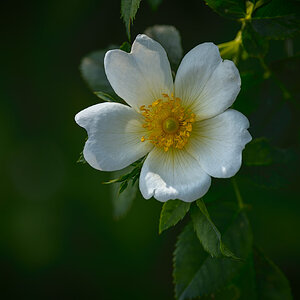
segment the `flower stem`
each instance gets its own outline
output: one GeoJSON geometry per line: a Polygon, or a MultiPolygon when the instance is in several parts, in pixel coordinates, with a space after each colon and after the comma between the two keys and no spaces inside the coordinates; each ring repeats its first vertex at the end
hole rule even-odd
{"type": "Polygon", "coordinates": [[[241,210],[245,208],[245,205],[242,198],[237,182],[235,178],[233,178],[231,179],[233,186],[234,190],[237,200],[240,211],[241,210]]]}

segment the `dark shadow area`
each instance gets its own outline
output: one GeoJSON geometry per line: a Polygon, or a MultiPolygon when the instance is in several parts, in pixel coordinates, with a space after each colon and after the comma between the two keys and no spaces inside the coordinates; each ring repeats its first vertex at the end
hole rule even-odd
{"type": "MultiPolygon", "coordinates": [[[[1,299],[127,299],[160,300],[173,299],[172,266],[172,254],[180,226],[158,236],[158,220],[162,204],[152,199],[148,201],[139,196],[134,202],[133,207],[127,216],[118,222],[113,219],[109,187],[101,183],[110,178],[108,173],[96,171],[87,165],[76,163],[84,144],[86,132],[74,122],[75,113],[99,101],[81,78],[79,67],[81,59],[91,51],[105,48],[112,44],[120,44],[126,40],[125,28],[120,17],[120,1],[89,0],[33,1],[7,2],[2,6],[0,14],[1,29],[0,132],[1,191],[0,210],[0,237],[1,299]]],[[[246,201],[252,204],[251,221],[257,242],[285,273],[291,283],[294,295],[299,296],[298,269],[300,265],[300,244],[298,236],[300,207],[296,182],[280,191],[257,190],[245,179],[241,187],[246,201]]],[[[211,41],[217,44],[233,39],[239,28],[238,24],[220,17],[201,1],[179,1],[165,0],[156,12],[152,11],[146,1],[142,2],[133,27],[132,37],[155,24],[173,24],[181,33],[185,53],[200,42],[211,41]]],[[[282,42],[274,42],[273,55],[278,60],[282,54],[282,42]]],[[[283,147],[290,144],[288,139],[281,138],[279,142],[283,147]]],[[[293,177],[299,180],[299,171],[293,177]]]]}

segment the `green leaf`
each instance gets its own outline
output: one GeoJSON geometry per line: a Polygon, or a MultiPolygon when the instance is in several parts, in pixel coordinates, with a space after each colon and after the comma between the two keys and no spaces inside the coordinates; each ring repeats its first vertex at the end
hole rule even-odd
{"type": "MultiPolygon", "coordinates": [[[[174,270],[173,274],[175,283],[176,298],[180,300],[188,299],[212,293],[227,286],[229,282],[238,272],[244,264],[242,261],[238,261],[227,258],[212,258],[203,248],[194,232],[193,224],[190,222],[179,236],[174,254],[174,270]]],[[[238,256],[244,259],[248,257],[252,247],[252,236],[248,221],[246,217],[242,212],[236,215],[230,215],[231,222],[228,224],[228,228],[224,234],[224,242],[229,245],[238,256]]]]}
{"type": "Polygon", "coordinates": [[[248,259],[245,263],[240,269],[236,276],[232,279],[228,285],[218,290],[211,293],[211,294],[201,298],[201,300],[212,300],[210,299],[219,300],[259,300],[256,289],[255,274],[253,259],[253,255],[252,252],[248,259]]]}
{"type": "Polygon", "coordinates": [[[176,70],[180,62],[183,55],[183,51],[181,43],[181,39],[179,31],[174,27],[169,25],[155,25],[155,26],[147,28],[144,33],[161,44],[166,51],[170,62],[173,69],[176,70]]]}
{"type": "Polygon", "coordinates": [[[261,165],[270,165],[273,161],[272,157],[273,155],[273,151],[271,146],[269,142],[266,138],[262,137],[263,138],[257,138],[253,140],[248,144],[247,145],[243,153],[243,160],[245,164],[250,166],[261,165]]]}
{"type": "Polygon", "coordinates": [[[156,11],[161,4],[162,2],[162,0],[147,0],[148,3],[153,11],[156,11]]]}
{"type": "Polygon", "coordinates": [[[236,19],[244,18],[246,15],[246,10],[245,1],[243,0],[205,0],[206,4],[221,16],[229,18],[236,19]]]}
{"type": "MultiPolygon", "coordinates": [[[[138,191],[138,186],[137,184],[133,185],[128,185],[126,189],[121,193],[119,193],[120,189],[121,183],[118,183],[111,185],[111,192],[113,208],[113,214],[116,219],[118,219],[125,216],[128,212],[131,207],[133,202],[137,195],[138,191]]],[[[127,173],[131,171],[132,167],[127,167],[127,168],[117,172],[113,172],[113,176],[116,177],[120,177],[122,174],[127,173]]]]}
{"type": "Polygon", "coordinates": [[[210,295],[200,298],[206,300],[214,299],[215,300],[259,300],[291,300],[292,298],[290,287],[288,281],[284,275],[274,263],[270,259],[266,258],[262,252],[255,248],[247,261],[239,272],[227,286],[219,290],[215,291],[210,295]]]}
{"type": "MultiPolygon", "coordinates": [[[[255,273],[253,263],[252,254],[243,266],[238,273],[228,285],[220,290],[213,292],[213,300],[247,300],[251,299],[252,300],[257,300],[256,286],[255,279],[255,273]]],[[[208,297],[204,297],[203,300],[208,300],[212,298],[210,294],[208,297]]]]}
{"type": "Polygon", "coordinates": [[[130,39],[130,25],[132,24],[139,7],[141,0],[121,0],[121,17],[122,17],[125,24],[126,29],[128,37],[129,41],[130,39]]]}
{"type": "Polygon", "coordinates": [[[248,54],[249,56],[256,57],[262,57],[266,55],[268,50],[268,42],[255,31],[250,23],[248,21],[245,26],[242,32],[242,41],[244,48],[248,54]]]}
{"type": "Polygon", "coordinates": [[[256,276],[256,288],[260,299],[269,300],[289,300],[293,298],[291,294],[290,286],[288,281],[284,275],[280,270],[270,259],[266,258],[260,250],[254,248],[254,264],[256,276]]]}
{"type": "Polygon", "coordinates": [[[254,13],[252,17],[252,23],[253,27],[261,36],[266,37],[273,39],[284,39],[288,37],[291,37],[300,32],[300,21],[299,17],[300,7],[300,3],[295,1],[285,0],[286,1],[278,0],[273,0],[257,9],[254,13]]]}
{"type": "Polygon", "coordinates": [[[196,201],[197,206],[193,206],[191,210],[191,216],[193,221],[194,227],[195,232],[205,251],[206,251],[213,257],[220,257],[222,256],[237,259],[235,255],[226,247],[222,241],[221,234],[215,225],[212,221],[205,205],[202,199],[196,201]]]}
{"type": "Polygon", "coordinates": [[[266,258],[262,252],[254,248],[252,253],[247,262],[238,274],[228,286],[214,294],[214,300],[230,300],[234,299],[245,300],[251,299],[252,300],[291,300],[292,298],[290,287],[288,281],[284,275],[274,263],[270,259],[266,258]]]}
{"type": "Polygon", "coordinates": [[[186,214],[189,210],[190,206],[190,203],[184,202],[180,200],[170,200],[166,202],[165,202],[162,208],[160,216],[159,227],[159,234],[160,234],[165,230],[171,227],[176,225],[179,221],[183,219],[186,214]]]}

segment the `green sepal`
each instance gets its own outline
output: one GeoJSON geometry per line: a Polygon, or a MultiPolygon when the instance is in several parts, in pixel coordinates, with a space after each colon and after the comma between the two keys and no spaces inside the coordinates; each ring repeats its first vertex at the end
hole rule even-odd
{"type": "Polygon", "coordinates": [[[121,176],[121,177],[107,181],[108,182],[103,182],[103,184],[110,184],[118,182],[123,182],[133,178],[138,174],[139,174],[142,166],[142,164],[138,164],[140,165],[136,165],[130,172],[126,174],[121,176]]]}
{"type": "Polygon", "coordinates": [[[237,34],[235,39],[231,41],[220,44],[218,46],[220,53],[220,54],[223,59],[227,59],[231,60],[236,64],[238,64],[241,52],[242,52],[242,45],[241,32],[240,30],[237,34]]]}
{"type": "Polygon", "coordinates": [[[118,194],[119,193],[120,194],[126,189],[128,185],[128,181],[123,181],[124,182],[121,182],[120,186],[118,194]]]}
{"type": "Polygon", "coordinates": [[[122,42],[124,43],[120,46],[120,50],[122,50],[128,53],[130,53],[131,49],[131,44],[127,42],[122,42]]]}
{"type": "Polygon", "coordinates": [[[75,162],[79,163],[83,163],[83,164],[87,163],[83,155],[83,151],[81,152],[80,153],[78,160],[75,162]]]}
{"type": "Polygon", "coordinates": [[[120,183],[119,191],[118,193],[120,194],[124,192],[129,186],[129,185],[130,180],[132,184],[130,185],[132,188],[135,184],[140,175],[141,170],[145,157],[144,157],[135,162],[136,163],[131,164],[130,168],[126,168],[127,172],[121,176],[117,178],[102,183],[108,185],[106,184],[120,183]]]}
{"type": "Polygon", "coordinates": [[[115,98],[108,94],[101,91],[97,91],[93,93],[99,98],[105,101],[110,102],[117,102],[119,101],[115,99],[115,98]]]}

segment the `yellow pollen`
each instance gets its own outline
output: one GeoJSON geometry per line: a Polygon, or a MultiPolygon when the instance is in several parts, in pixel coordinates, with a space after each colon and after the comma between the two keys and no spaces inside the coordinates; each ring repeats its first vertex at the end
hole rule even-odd
{"type": "Polygon", "coordinates": [[[192,123],[195,122],[195,114],[181,106],[181,102],[180,98],[176,97],[172,94],[170,96],[166,94],[162,94],[163,98],[155,100],[147,109],[144,104],[140,109],[144,118],[143,128],[147,128],[147,134],[141,137],[141,142],[148,140],[156,146],[164,149],[164,151],[168,151],[171,146],[177,149],[183,149],[189,139],[192,128],[192,123]]]}

